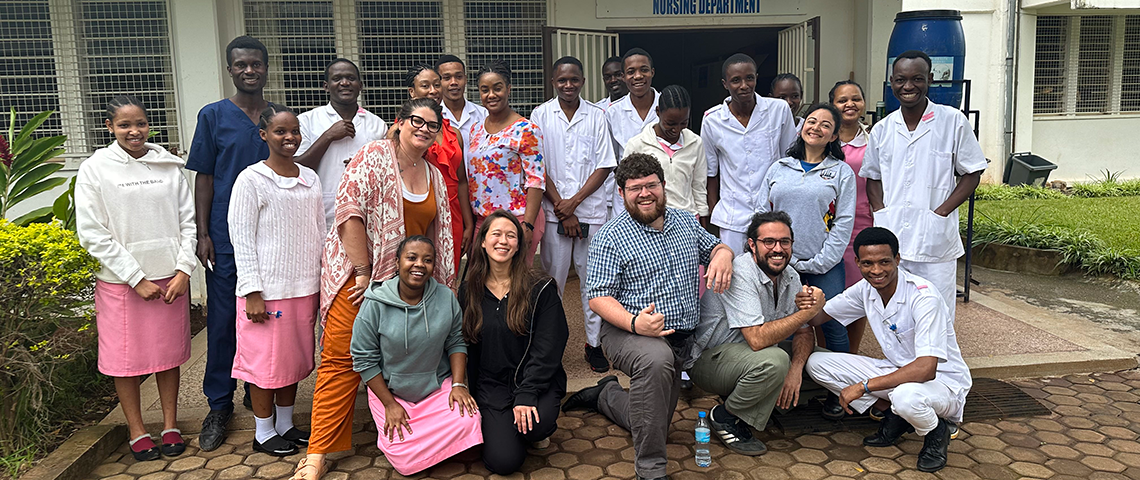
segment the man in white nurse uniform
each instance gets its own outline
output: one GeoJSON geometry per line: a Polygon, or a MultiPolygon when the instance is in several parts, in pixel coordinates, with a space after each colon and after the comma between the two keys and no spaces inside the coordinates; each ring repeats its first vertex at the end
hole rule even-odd
{"type": "Polygon", "coordinates": [[[901,53],[894,62],[890,79],[891,88],[902,107],[874,125],[859,175],[868,179],[866,189],[875,224],[889,229],[898,236],[901,246],[902,268],[930,281],[943,297],[953,323],[956,309],[956,259],[965,253],[960,235],[957,209],[974,191],[987,164],[979,143],[966,116],[955,108],[933,103],[927,97],[931,72],[931,60],[924,52],[914,50],[901,53]]]}
{"type": "Polygon", "coordinates": [[[872,406],[884,412],[878,432],[863,439],[863,445],[877,447],[893,446],[904,434],[912,431],[924,437],[924,444],[918,455],[917,468],[924,472],[935,472],[945,467],[951,434],[951,422],[961,422],[966,397],[972,385],[972,378],[959,349],[954,328],[943,300],[928,281],[899,267],[899,241],[889,230],[879,227],[869,227],[858,234],[852,243],[863,279],[824,304],[823,311],[809,323],[816,326],[834,318],[846,326],[865,315],[886,359],[878,359],[846,353],[818,352],[811,354],[805,365],[809,376],[839,397],[839,403],[847,413],[864,412],[872,406]]]}
{"type": "Polygon", "coordinates": [[[303,139],[294,158],[295,162],[306,166],[316,171],[322,183],[322,201],[326,218],[326,224],[330,230],[335,226],[335,198],[347,164],[360,148],[372,141],[383,138],[387,132],[387,125],[382,119],[359,105],[358,98],[364,86],[358,68],[353,61],[339,57],[326,66],[324,89],[330,94],[330,103],[303,113],[298,118],[303,139]]]}
{"type": "MultiPolygon", "coordinates": [[[[651,86],[655,72],[652,57],[644,49],[632,48],[624,54],[621,60],[624,82],[628,87],[628,94],[613,102],[605,110],[618,160],[624,158],[625,145],[647,126],[658,122],[657,110],[659,98],[658,92],[651,86]]],[[[620,215],[625,201],[615,187],[614,178],[610,177],[606,182],[604,187],[611,204],[610,217],[620,215]]]]}
{"type": "Polygon", "coordinates": [[[785,156],[797,134],[795,123],[787,103],[779,99],[761,97],[756,93],[757,69],[755,61],[747,55],[738,53],[729,57],[722,66],[722,82],[730,97],[705,112],[701,127],[701,137],[707,161],[708,190],[708,203],[711,213],[711,223],[720,227],[720,239],[736,252],[743,251],[749,219],[769,200],[758,195],[768,169],[775,161],[785,156]]]}
{"type": "Polygon", "coordinates": [[[552,83],[557,96],[534,109],[529,119],[542,130],[541,148],[546,169],[546,186],[543,205],[547,225],[542,238],[541,258],[544,266],[557,283],[560,295],[564,294],[566,278],[572,262],[580,280],[580,293],[583,307],[586,335],[585,358],[594,372],[606,372],[611,367],[600,346],[601,317],[591,310],[584,283],[587,277],[587,261],[590,240],[608,219],[605,191],[602,187],[616,163],[604,109],[579,97],[585,80],[582,65],[577,58],[566,56],[554,62],[552,83]]]}

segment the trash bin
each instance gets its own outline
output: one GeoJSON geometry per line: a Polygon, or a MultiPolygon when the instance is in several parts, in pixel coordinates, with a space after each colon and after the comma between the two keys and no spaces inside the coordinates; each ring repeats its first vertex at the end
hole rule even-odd
{"type": "Polygon", "coordinates": [[[1003,181],[1010,186],[1029,185],[1044,186],[1051,171],[1057,168],[1056,165],[1041,157],[1028,152],[1011,153],[1005,169],[1003,181]]]}

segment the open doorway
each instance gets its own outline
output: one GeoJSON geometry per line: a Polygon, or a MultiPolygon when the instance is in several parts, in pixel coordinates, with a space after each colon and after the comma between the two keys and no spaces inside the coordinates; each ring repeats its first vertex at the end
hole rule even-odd
{"type": "Polygon", "coordinates": [[[750,55],[758,65],[757,93],[767,96],[772,79],[779,74],[778,53],[778,35],[786,26],[758,28],[704,29],[635,31],[619,31],[619,44],[622,52],[635,47],[643,48],[653,56],[655,72],[653,86],[659,91],[670,84],[679,84],[689,90],[693,105],[691,110],[690,129],[699,134],[704,111],[725,99],[727,94],[721,83],[721,65],[729,55],[740,52],[750,55]]]}

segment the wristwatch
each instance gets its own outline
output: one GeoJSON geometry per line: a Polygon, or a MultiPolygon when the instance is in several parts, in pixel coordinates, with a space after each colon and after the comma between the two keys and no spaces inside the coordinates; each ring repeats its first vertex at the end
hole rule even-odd
{"type": "Polygon", "coordinates": [[[636,334],[637,334],[635,324],[637,318],[639,314],[635,313],[632,317],[631,320],[630,329],[631,333],[636,334]]]}
{"type": "Polygon", "coordinates": [[[535,230],[535,226],[531,223],[526,221],[522,221],[521,224],[533,232],[535,230]]]}

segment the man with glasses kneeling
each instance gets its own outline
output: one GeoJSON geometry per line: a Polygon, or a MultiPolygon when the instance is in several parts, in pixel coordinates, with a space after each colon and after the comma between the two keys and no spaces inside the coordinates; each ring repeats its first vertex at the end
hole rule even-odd
{"type": "Polygon", "coordinates": [[[706,292],[701,301],[701,319],[694,334],[692,356],[696,360],[689,369],[695,384],[704,390],[721,396],[725,401],[711,409],[709,415],[714,432],[729,449],[739,454],[755,456],[767,452],[766,446],[752,435],[748,425],[763,431],[775,406],[785,409],[794,407],[798,401],[804,366],[815,345],[813,331],[806,324],[823,309],[824,295],[821,289],[801,285],[800,277],[794,268],[788,268],[793,240],[790,217],[783,211],[754,214],[746,234],[745,251],[734,258],[732,282],[724,293],[706,292]]]}

